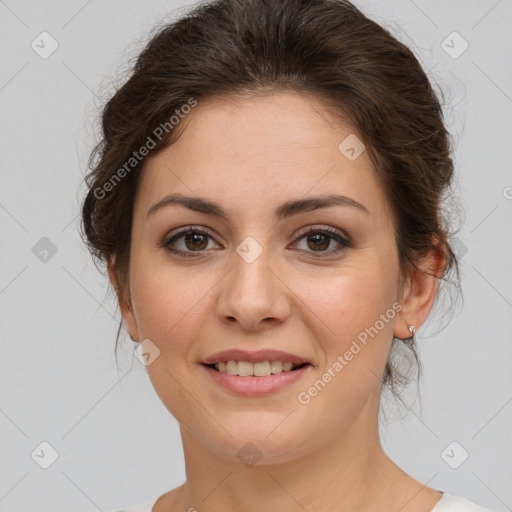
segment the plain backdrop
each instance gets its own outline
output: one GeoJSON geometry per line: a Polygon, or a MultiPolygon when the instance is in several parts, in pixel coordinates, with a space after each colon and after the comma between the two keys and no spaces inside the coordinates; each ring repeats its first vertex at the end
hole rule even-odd
{"type": "MultiPolygon", "coordinates": [[[[1,239],[0,294],[1,342],[0,371],[0,511],[106,511],[145,501],[183,483],[184,465],[178,425],[156,395],[127,335],[121,342],[118,370],[113,355],[119,315],[104,278],[96,269],[78,233],[79,205],[85,188],[80,186],[95,139],[94,125],[101,102],[96,96],[107,95],[121,72],[127,69],[154,24],[181,14],[191,3],[159,0],[60,1],[0,0],[0,133],[1,155],[0,219],[1,239]]],[[[429,486],[467,498],[498,511],[512,510],[512,443],[510,438],[512,414],[512,235],[511,121],[512,117],[512,1],[360,0],[355,4],[412,48],[432,80],[445,93],[445,117],[456,147],[457,191],[466,216],[454,243],[461,261],[464,302],[454,309],[451,322],[432,319],[417,333],[424,373],[420,388],[423,407],[419,408],[412,385],[410,405],[396,412],[392,406],[381,430],[385,450],[408,473],[429,486]]]]}

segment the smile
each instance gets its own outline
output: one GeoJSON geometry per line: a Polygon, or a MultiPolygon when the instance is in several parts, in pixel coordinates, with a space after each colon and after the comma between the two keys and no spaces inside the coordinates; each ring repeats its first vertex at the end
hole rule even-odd
{"type": "Polygon", "coordinates": [[[290,363],[278,361],[270,361],[255,363],[249,363],[242,361],[236,361],[232,360],[225,363],[225,370],[229,369],[235,373],[220,370],[223,366],[222,362],[211,364],[202,364],[201,366],[206,372],[213,383],[221,388],[237,395],[253,396],[273,394],[294,383],[310,372],[313,368],[311,364],[305,363],[299,366],[290,363]],[[253,374],[257,372],[263,373],[263,371],[267,374],[259,376],[253,374]],[[274,369],[276,373],[270,373],[274,362],[274,369]],[[261,367],[261,372],[257,369],[261,367]],[[246,374],[249,372],[254,372],[251,374],[246,374]],[[290,369],[286,369],[291,365],[290,369]],[[215,368],[219,365],[219,369],[215,368]]]}
{"type": "Polygon", "coordinates": [[[222,373],[247,377],[249,376],[266,377],[270,375],[274,375],[295,370],[305,365],[299,365],[288,361],[284,361],[275,360],[258,362],[254,363],[246,361],[240,361],[231,360],[227,361],[222,361],[208,366],[222,373]]]}

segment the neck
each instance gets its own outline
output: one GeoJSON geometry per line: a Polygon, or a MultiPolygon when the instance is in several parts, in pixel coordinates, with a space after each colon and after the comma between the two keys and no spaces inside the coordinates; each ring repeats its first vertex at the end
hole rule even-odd
{"type": "Polygon", "coordinates": [[[377,421],[369,429],[367,419],[362,419],[361,423],[357,422],[347,431],[331,442],[320,444],[308,454],[277,464],[256,464],[249,467],[213,453],[187,430],[182,428],[182,434],[187,476],[187,480],[176,497],[176,510],[222,510],[226,512],[243,510],[249,512],[264,510],[270,512],[286,510],[346,510],[361,512],[374,512],[379,509],[386,510],[406,501],[405,484],[412,490],[411,482],[418,484],[393,463],[383,450],[379,439],[377,421]]]}

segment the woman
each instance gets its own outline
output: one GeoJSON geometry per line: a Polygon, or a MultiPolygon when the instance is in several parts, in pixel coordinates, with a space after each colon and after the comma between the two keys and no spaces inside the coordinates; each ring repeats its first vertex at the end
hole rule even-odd
{"type": "Polygon", "coordinates": [[[378,434],[378,410],[384,385],[398,394],[397,385],[405,379],[395,352],[402,346],[415,355],[414,336],[429,315],[439,290],[439,281],[458,269],[442,210],[442,200],[452,181],[453,163],[440,105],[414,53],[347,1],[312,0],[220,0],[203,5],[155,35],[140,55],[129,80],[112,96],[103,113],[103,138],[93,154],[83,209],[83,230],[92,254],[106,263],[128,333],[139,346],[138,353],[162,402],[181,425],[187,478],[184,484],[129,511],[322,511],[481,512],[485,509],[467,500],[426,486],[402,471],[383,451],[378,434]]]}

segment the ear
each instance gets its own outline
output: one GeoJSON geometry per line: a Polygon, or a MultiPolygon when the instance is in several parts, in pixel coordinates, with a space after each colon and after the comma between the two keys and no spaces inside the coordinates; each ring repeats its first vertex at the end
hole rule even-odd
{"type": "Polygon", "coordinates": [[[408,326],[413,324],[416,332],[424,322],[432,308],[439,286],[439,276],[443,276],[447,261],[446,254],[444,250],[444,246],[436,237],[434,243],[435,247],[430,250],[427,255],[423,258],[418,266],[419,270],[415,269],[404,287],[401,299],[402,310],[398,313],[394,331],[394,336],[401,338],[407,338],[411,336],[408,326]]]}
{"type": "Polygon", "coordinates": [[[124,323],[132,341],[139,341],[139,335],[133,310],[129,297],[128,299],[124,298],[119,285],[116,273],[115,260],[110,258],[107,263],[107,267],[110,281],[116,292],[117,297],[124,323]]]}

